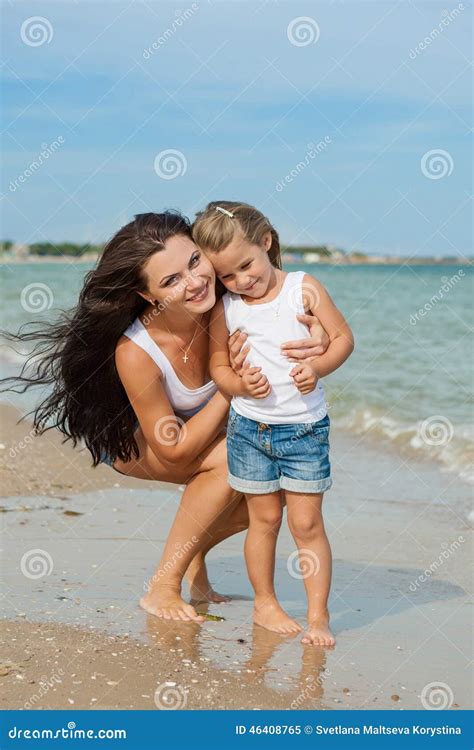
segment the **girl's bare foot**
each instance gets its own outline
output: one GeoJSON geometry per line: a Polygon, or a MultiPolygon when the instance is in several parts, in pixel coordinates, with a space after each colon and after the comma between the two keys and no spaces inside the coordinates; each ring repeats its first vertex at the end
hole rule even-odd
{"type": "Polygon", "coordinates": [[[140,605],[145,611],[162,619],[189,622],[204,622],[204,618],[197,614],[193,606],[185,602],[181,597],[178,591],[170,587],[156,586],[140,599],[140,605]]]}
{"type": "Polygon", "coordinates": [[[308,628],[306,629],[301,642],[304,644],[331,647],[335,645],[336,641],[334,636],[329,627],[329,614],[327,610],[324,614],[312,617],[308,615],[308,628]]]}
{"type": "Polygon", "coordinates": [[[282,634],[295,634],[301,631],[302,627],[283,610],[276,599],[277,598],[267,596],[267,597],[255,597],[253,618],[254,623],[268,630],[282,634]]]}

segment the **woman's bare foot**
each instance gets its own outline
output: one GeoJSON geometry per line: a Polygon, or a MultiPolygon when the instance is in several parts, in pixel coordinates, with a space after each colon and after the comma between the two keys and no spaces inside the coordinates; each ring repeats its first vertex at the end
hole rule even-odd
{"type": "Polygon", "coordinates": [[[282,634],[295,634],[301,631],[302,627],[283,610],[275,597],[255,597],[253,618],[254,623],[268,630],[282,634]]]}
{"type": "Polygon", "coordinates": [[[168,587],[156,586],[141,598],[139,604],[145,611],[162,619],[189,622],[204,622],[204,618],[197,614],[193,606],[185,602],[177,591],[168,587]]]}
{"type": "Polygon", "coordinates": [[[209,583],[207,588],[201,585],[194,584],[190,586],[190,595],[191,601],[197,603],[201,602],[220,603],[226,603],[230,601],[230,597],[220,594],[214,590],[212,588],[209,583]]]}
{"type": "Polygon", "coordinates": [[[324,614],[312,617],[308,615],[308,628],[306,629],[301,642],[306,645],[313,645],[331,647],[335,645],[336,641],[334,636],[329,627],[329,614],[327,610],[324,614]]]}
{"type": "Polygon", "coordinates": [[[186,573],[186,579],[188,583],[190,596],[191,601],[196,603],[200,602],[223,603],[230,601],[230,597],[220,594],[213,589],[208,577],[206,565],[203,558],[197,555],[190,564],[186,573]]]}

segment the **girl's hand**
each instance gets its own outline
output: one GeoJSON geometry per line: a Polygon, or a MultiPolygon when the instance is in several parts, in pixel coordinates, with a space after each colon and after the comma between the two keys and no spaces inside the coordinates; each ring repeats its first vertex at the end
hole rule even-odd
{"type": "Polygon", "coordinates": [[[282,354],[287,357],[291,361],[296,361],[305,360],[309,362],[313,360],[318,356],[325,353],[329,345],[330,341],[328,336],[325,330],[320,323],[318,318],[313,315],[297,315],[298,321],[306,325],[309,329],[312,338],[286,342],[281,347],[282,354]]]}
{"type": "Polygon", "coordinates": [[[250,346],[245,344],[248,335],[236,330],[228,339],[228,349],[230,364],[234,372],[239,375],[242,375],[248,364],[246,361],[246,356],[250,350],[250,346]]]}
{"type": "Polygon", "coordinates": [[[302,363],[302,364],[297,365],[291,370],[290,375],[293,379],[296,386],[300,393],[305,395],[311,392],[316,388],[319,378],[309,364],[302,363]]]}
{"type": "Polygon", "coordinates": [[[248,367],[243,370],[243,374],[241,376],[243,389],[245,394],[257,399],[262,399],[267,397],[271,391],[271,387],[266,377],[261,371],[261,367],[248,367]]]}

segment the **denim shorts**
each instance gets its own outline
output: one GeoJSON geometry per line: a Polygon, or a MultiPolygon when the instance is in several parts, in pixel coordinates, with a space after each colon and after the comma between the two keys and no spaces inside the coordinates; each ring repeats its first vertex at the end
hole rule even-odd
{"type": "Polygon", "coordinates": [[[109,455],[104,452],[103,452],[100,459],[100,462],[110,466],[113,467],[114,463],[114,461],[109,455]]]}
{"type": "Polygon", "coordinates": [[[297,424],[268,424],[260,423],[237,414],[231,406],[227,428],[228,482],[233,489],[248,494],[264,494],[284,489],[296,492],[315,494],[323,493],[331,487],[329,452],[329,437],[330,419],[328,414],[320,421],[297,424]]]}

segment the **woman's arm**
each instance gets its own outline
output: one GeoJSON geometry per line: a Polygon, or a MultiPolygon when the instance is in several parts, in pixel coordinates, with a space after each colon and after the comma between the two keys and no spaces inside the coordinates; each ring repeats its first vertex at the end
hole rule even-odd
{"type": "Polygon", "coordinates": [[[330,341],[328,334],[317,315],[304,314],[296,316],[299,321],[308,327],[310,334],[310,338],[286,342],[281,346],[282,354],[287,357],[291,361],[299,361],[304,360],[308,362],[312,359],[325,353],[329,345],[330,341]]]}
{"type": "Polygon", "coordinates": [[[218,436],[227,420],[229,405],[229,400],[220,393],[215,394],[203,408],[186,422],[176,417],[163,386],[161,371],[145,352],[129,339],[118,344],[115,355],[116,366],[122,383],[139,422],[146,440],[156,457],[164,463],[186,465],[195,459],[198,454],[218,436]]]}
{"type": "MultiPolygon", "coordinates": [[[[329,339],[317,316],[304,314],[296,316],[299,321],[308,327],[311,337],[282,343],[281,350],[283,355],[293,362],[309,361],[322,354],[328,349],[329,339]]],[[[238,330],[228,337],[227,344],[230,364],[235,373],[242,376],[246,365],[246,357],[251,347],[246,343],[248,335],[238,330]]]]}

